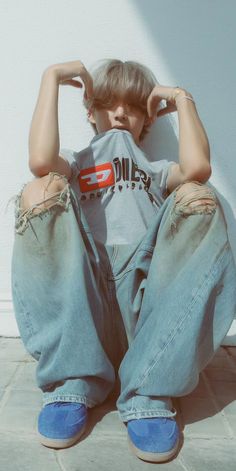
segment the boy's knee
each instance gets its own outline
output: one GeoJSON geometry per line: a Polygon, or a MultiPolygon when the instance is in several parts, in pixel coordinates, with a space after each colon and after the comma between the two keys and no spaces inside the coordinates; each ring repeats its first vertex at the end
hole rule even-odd
{"type": "Polygon", "coordinates": [[[35,213],[40,213],[43,209],[51,207],[55,203],[55,199],[63,190],[68,183],[67,179],[66,177],[55,172],[51,172],[43,177],[37,177],[31,181],[26,184],[21,194],[20,203],[20,207],[23,212],[35,205],[33,209],[35,213]]]}
{"type": "Polygon", "coordinates": [[[195,181],[187,182],[182,184],[177,187],[175,195],[174,208],[175,212],[180,213],[184,215],[197,214],[211,214],[215,212],[218,203],[217,198],[213,190],[208,186],[202,183],[195,181]]]}

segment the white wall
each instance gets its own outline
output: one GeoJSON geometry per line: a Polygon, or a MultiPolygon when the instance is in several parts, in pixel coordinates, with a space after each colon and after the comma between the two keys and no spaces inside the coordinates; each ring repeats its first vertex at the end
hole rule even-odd
{"type": "MultiPolygon", "coordinates": [[[[183,87],[190,91],[195,99],[199,114],[209,137],[213,172],[209,182],[215,187],[225,211],[231,244],[236,259],[236,196],[235,173],[236,169],[235,152],[236,137],[235,128],[236,101],[235,34],[236,1],[231,0],[125,0],[114,2],[110,0],[39,0],[35,2],[28,0],[0,0],[0,56],[1,64],[0,83],[1,87],[0,120],[1,135],[0,210],[1,225],[0,238],[0,335],[18,335],[11,300],[11,258],[14,236],[14,212],[13,203],[6,208],[8,199],[18,192],[24,183],[33,178],[28,168],[28,136],[30,124],[38,93],[42,72],[50,64],[79,59],[89,68],[97,59],[111,57],[142,62],[151,68],[162,85],[183,87]]],[[[79,150],[86,146],[94,134],[87,121],[81,102],[82,94],[81,90],[65,86],[60,88],[59,113],[61,146],[79,150]]],[[[144,144],[152,159],[164,158],[178,160],[178,147],[176,137],[178,133],[177,114],[160,118],[144,144]]]]}

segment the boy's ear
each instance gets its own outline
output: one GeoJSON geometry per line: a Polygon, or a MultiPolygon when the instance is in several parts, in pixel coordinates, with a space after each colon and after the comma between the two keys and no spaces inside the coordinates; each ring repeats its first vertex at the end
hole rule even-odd
{"type": "Polygon", "coordinates": [[[95,124],[96,124],[96,121],[95,121],[93,113],[91,108],[90,108],[87,113],[87,116],[90,123],[95,124]]]}

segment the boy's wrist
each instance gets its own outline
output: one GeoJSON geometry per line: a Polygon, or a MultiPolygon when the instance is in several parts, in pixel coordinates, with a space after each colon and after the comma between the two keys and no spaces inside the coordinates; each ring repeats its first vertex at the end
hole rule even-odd
{"type": "Polygon", "coordinates": [[[57,66],[50,66],[43,72],[42,79],[45,80],[54,80],[59,86],[60,80],[60,75],[59,70],[55,67],[57,66]]]}
{"type": "Polygon", "coordinates": [[[186,95],[186,91],[184,89],[176,88],[175,89],[175,93],[174,98],[176,102],[176,99],[182,96],[186,95]]]}
{"type": "MultiPolygon", "coordinates": [[[[183,89],[178,89],[177,87],[176,92],[174,99],[175,97],[175,104],[177,108],[178,103],[180,100],[180,98],[185,97],[189,97],[193,99],[193,96],[187,91],[183,89]]],[[[191,100],[185,100],[188,102],[191,100]]],[[[182,103],[182,100],[181,101],[182,103]]]]}

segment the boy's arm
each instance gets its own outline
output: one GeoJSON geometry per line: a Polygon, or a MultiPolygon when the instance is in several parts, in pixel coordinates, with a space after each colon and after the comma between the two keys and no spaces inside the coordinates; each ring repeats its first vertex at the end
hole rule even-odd
{"type": "Polygon", "coordinates": [[[197,112],[196,107],[193,101],[182,97],[186,96],[193,97],[187,90],[169,87],[156,86],[148,99],[148,106],[149,116],[155,116],[157,105],[161,98],[167,100],[167,107],[162,109],[157,113],[157,117],[177,110],[179,122],[179,164],[171,165],[167,181],[167,187],[170,193],[180,184],[190,180],[196,180],[205,183],[209,178],[211,174],[210,153],[208,138],[197,112]]]}
{"type": "Polygon", "coordinates": [[[177,96],[176,103],[175,101],[178,114],[179,124],[179,163],[175,166],[171,167],[167,182],[167,187],[171,193],[175,187],[187,180],[195,180],[204,183],[209,179],[211,174],[210,155],[210,149],[207,135],[200,119],[194,101],[185,98],[181,99],[181,97],[188,96],[192,99],[192,95],[184,90],[181,90],[177,96]]]}
{"type": "Polygon", "coordinates": [[[58,123],[58,105],[59,83],[57,72],[52,67],[45,70],[42,76],[39,94],[31,123],[29,138],[29,166],[32,173],[36,176],[42,176],[52,171],[56,171],[65,175],[70,178],[71,174],[71,170],[68,162],[58,155],[60,146],[58,123]]]}
{"type": "Polygon", "coordinates": [[[52,171],[60,173],[70,179],[71,175],[71,169],[69,164],[66,159],[59,155],[60,143],[59,139],[58,118],[58,105],[59,85],[71,85],[80,89],[84,83],[86,98],[90,98],[93,92],[92,78],[84,66],[81,61],[71,61],[66,63],[50,65],[44,72],[42,76],[40,89],[38,99],[32,119],[29,136],[29,166],[32,173],[36,176],[42,176],[52,171]],[[79,75],[83,82],[83,84],[80,81],[72,79],[79,75]]]}

